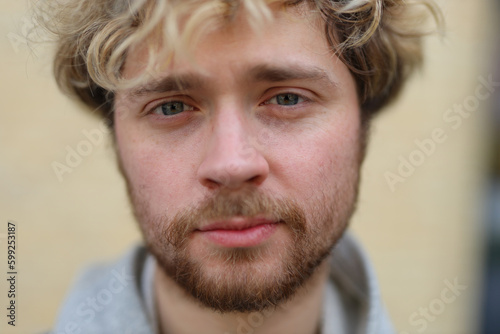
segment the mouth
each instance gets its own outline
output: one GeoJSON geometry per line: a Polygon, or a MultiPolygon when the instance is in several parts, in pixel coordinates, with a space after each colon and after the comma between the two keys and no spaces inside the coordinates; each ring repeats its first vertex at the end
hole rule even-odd
{"type": "Polygon", "coordinates": [[[230,248],[241,248],[254,247],[263,243],[272,236],[279,224],[279,222],[264,218],[253,218],[237,217],[229,219],[213,222],[194,231],[211,242],[223,247],[230,248]]]}

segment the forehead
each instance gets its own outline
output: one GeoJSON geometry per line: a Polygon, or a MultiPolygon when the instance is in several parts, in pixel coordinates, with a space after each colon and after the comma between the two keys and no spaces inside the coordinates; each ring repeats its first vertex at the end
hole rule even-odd
{"type": "MultiPolygon", "coordinates": [[[[215,74],[206,69],[214,69],[218,78],[225,74],[234,74],[239,71],[254,69],[260,67],[313,67],[320,71],[321,67],[316,64],[316,56],[325,56],[331,59],[335,58],[324,36],[324,25],[318,14],[312,11],[307,6],[285,7],[277,3],[270,6],[273,19],[261,21],[258,28],[247,19],[249,15],[245,10],[241,10],[230,20],[219,26],[201,34],[197,39],[190,40],[181,34],[178,43],[171,43],[166,36],[157,37],[154,41],[146,40],[130,50],[126,59],[123,73],[126,79],[136,78],[145,72],[150,77],[148,81],[153,81],[166,73],[190,73],[197,72],[199,76],[209,77],[215,74]],[[161,44],[168,45],[176,44],[174,48],[166,50],[166,46],[157,46],[161,44]],[[148,63],[151,59],[155,59],[154,66],[148,68],[148,63]]],[[[187,34],[192,34],[191,29],[187,34]]]]}

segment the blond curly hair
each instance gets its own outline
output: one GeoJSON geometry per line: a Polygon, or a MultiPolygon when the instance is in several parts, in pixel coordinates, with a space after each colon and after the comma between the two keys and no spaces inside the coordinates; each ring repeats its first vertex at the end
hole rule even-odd
{"type": "Polygon", "coordinates": [[[280,2],[285,10],[291,6],[308,3],[310,9],[320,15],[324,23],[325,36],[333,52],[347,65],[356,80],[361,108],[364,116],[368,118],[392,101],[400,92],[409,75],[422,63],[422,37],[430,31],[425,23],[429,17],[440,26],[441,13],[432,0],[193,0],[47,0],[39,2],[37,8],[40,24],[50,32],[56,43],[56,51],[53,67],[58,86],[65,92],[78,98],[92,109],[96,110],[112,124],[113,116],[113,97],[116,90],[135,85],[146,79],[142,76],[133,80],[125,80],[121,74],[128,50],[146,40],[152,40],[148,45],[150,49],[149,69],[153,66],[160,56],[167,56],[173,52],[183,52],[203,34],[216,28],[233,18],[238,9],[244,7],[250,24],[257,29],[262,21],[272,20],[269,4],[280,2]]]}

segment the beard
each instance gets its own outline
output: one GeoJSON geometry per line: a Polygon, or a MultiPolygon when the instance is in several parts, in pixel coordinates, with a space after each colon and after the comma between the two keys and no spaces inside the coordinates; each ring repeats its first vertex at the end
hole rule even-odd
{"type": "Polygon", "coordinates": [[[263,311],[278,306],[291,298],[305,284],[328,255],[344,231],[353,211],[357,190],[357,185],[341,198],[327,200],[324,194],[314,207],[310,208],[308,218],[304,209],[293,200],[286,198],[276,198],[261,193],[254,187],[250,186],[238,191],[223,189],[197,204],[187,207],[170,218],[168,214],[152,215],[145,194],[134,190],[127,181],[131,201],[148,249],[155,257],[161,269],[189,295],[202,306],[221,313],[263,311]],[[238,216],[251,218],[264,216],[278,223],[278,227],[285,230],[286,240],[272,242],[248,248],[201,248],[193,246],[193,235],[202,222],[229,219],[238,216]]]}

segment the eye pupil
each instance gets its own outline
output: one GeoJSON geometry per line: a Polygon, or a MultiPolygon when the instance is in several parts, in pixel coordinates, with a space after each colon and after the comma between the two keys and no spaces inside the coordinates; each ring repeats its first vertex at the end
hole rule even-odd
{"type": "Polygon", "coordinates": [[[299,96],[296,94],[288,93],[286,94],[281,94],[277,96],[277,100],[278,104],[283,105],[294,105],[298,103],[299,101],[299,96]]]}
{"type": "Polygon", "coordinates": [[[162,113],[165,115],[173,115],[182,112],[184,109],[184,103],[182,102],[166,102],[168,103],[164,103],[161,107],[162,113]]]}

